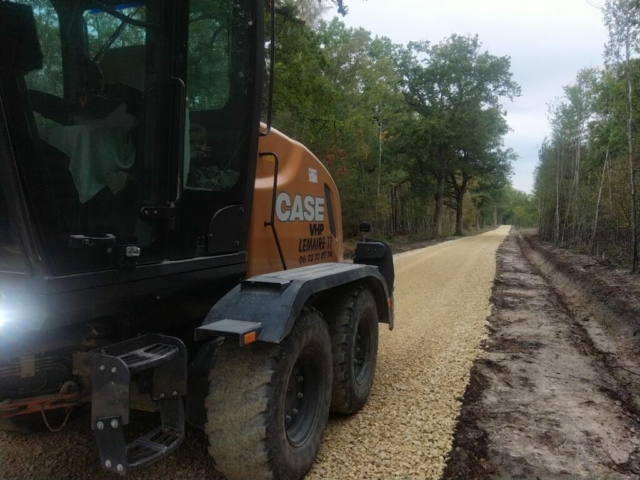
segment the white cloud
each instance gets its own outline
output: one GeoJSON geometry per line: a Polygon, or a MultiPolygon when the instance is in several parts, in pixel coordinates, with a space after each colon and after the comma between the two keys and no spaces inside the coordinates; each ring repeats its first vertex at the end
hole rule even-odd
{"type": "Polygon", "coordinates": [[[452,34],[478,34],[486,49],[494,55],[510,55],[515,80],[522,86],[523,96],[512,103],[505,103],[510,124],[514,131],[506,137],[507,145],[515,149],[521,158],[515,166],[514,184],[518,188],[529,191],[532,186],[538,148],[547,132],[547,105],[562,94],[562,86],[572,82],[580,68],[600,66],[606,35],[600,11],[582,0],[348,0],[349,13],[343,20],[351,27],[362,27],[379,36],[387,36],[397,43],[406,43],[413,40],[426,40],[437,42],[452,34]]]}

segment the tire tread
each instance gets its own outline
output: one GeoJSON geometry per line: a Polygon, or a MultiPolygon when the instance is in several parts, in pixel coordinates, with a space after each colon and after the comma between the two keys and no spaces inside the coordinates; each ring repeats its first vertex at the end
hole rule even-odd
{"type": "MultiPolygon", "coordinates": [[[[286,346],[302,337],[315,334],[325,336],[328,356],[330,339],[327,327],[320,312],[306,306],[297,322],[306,322],[306,330],[297,324],[282,344],[256,344],[240,348],[236,345],[225,342],[218,349],[213,367],[209,375],[210,389],[205,401],[207,416],[205,431],[209,439],[209,453],[216,461],[216,469],[232,480],[273,480],[277,479],[292,480],[296,477],[286,473],[276,459],[269,420],[276,416],[278,383],[286,380],[278,378],[281,359],[287,356],[286,346]]],[[[329,393],[327,389],[326,406],[328,415],[329,393]]],[[[326,417],[321,429],[326,425],[326,417]]]]}
{"type": "Polygon", "coordinates": [[[353,414],[363,406],[354,396],[353,389],[349,387],[353,381],[348,349],[349,345],[349,339],[354,333],[353,317],[354,311],[359,302],[375,302],[373,295],[366,285],[358,285],[348,293],[333,311],[333,322],[330,326],[333,357],[333,373],[334,377],[331,406],[331,412],[345,414],[353,414]]]}

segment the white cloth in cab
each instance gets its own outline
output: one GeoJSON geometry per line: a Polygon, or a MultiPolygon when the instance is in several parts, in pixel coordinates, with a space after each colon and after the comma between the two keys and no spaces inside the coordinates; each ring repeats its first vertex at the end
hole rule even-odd
{"type": "Polygon", "coordinates": [[[134,164],[136,153],[135,145],[132,138],[132,130],[136,122],[136,118],[126,112],[126,105],[122,104],[104,119],[96,120],[81,120],[81,124],[70,126],[56,126],[41,132],[41,138],[48,143],[57,148],[69,156],[70,160],[69,168],[79,195],[80,202],[85,203],[92,199],[97,193],[107,185],[106,180],[109,175],[130,169],[134,164]]]}

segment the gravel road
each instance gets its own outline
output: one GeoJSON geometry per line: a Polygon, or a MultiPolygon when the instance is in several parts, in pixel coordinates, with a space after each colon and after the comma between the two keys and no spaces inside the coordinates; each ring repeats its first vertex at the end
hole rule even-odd
{"type": "MultiPolygon", "coordinates": [[[[396,280],[395,302],[396,327],[393,333],[381,328],[378,366],[374,386],[368,403],[360,413],[351,417],[332,417],[317,461],[307,479],[438,479],[442,473],[446,456],[450,450],[453,432],[471,366],[479,352],[479,343],[485,335],[485,322],[489,312],[489,299],[495,272],[495,253],[510,227],[502,227],[494,231],[400,254],[395,256],[396,280]]],[[[88,411],[71,420],[63,432],[43,434],[0,432],[0,479],[113,479],[111,475],[100,470],[91,433],[88,427],[88,411]]],[[[160,463],[130,476],[135,479],[219,479],[206,452],[206,437],[200,432],[190,428],[185,441],[177,453],[160,463]]],[[[143,424],[150,420],[143,414],[132,416],[133,423],[143,424]]]]}
{"type": "Polygon", "coordinates": [[[489,300],[495,272],[495,252],[509,231],[509,226],[494,231],[400,254],[395,257],[396,281],[395,299],[396,327],[392,332],[381,330],[378,364],[375,381],[368,404],[359,414],[348,418],[332,418],[318,460],[308,476],[309,479],[438,479],[442,472],[446,455],[449,451],[460,405],[458,398],[462,396],[468,380],[470,368],[479,351],[479,343],[485,335],[485,322],[489,313],[489,300]]]}

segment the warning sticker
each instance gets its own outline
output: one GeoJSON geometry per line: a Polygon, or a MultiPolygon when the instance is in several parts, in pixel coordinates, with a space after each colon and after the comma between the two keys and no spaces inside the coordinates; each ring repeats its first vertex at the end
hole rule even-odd
{"type": "Polygon", "coordinates": [[[310,168],[308,169],[309,173],[309,181],[312,183],[317,183],[318,181],[317,174],[317,170],[312,168],[310,168]]]}

